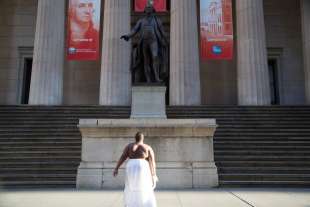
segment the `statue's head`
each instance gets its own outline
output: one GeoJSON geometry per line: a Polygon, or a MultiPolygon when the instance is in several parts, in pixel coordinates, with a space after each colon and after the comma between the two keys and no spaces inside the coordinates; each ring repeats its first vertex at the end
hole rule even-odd
{"type": "Polygon", "coordinates": [[[147,2],[146,8],[145,6],[144,12],[148,15],[152,14],[156,12],[154,6],[153,7],[153,2],[154,1],[150,0],[147,2]]]}

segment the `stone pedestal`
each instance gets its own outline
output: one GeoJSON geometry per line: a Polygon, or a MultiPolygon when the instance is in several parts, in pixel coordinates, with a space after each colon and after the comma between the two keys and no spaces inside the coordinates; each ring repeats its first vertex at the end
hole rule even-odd
{"type": "Polygon", "coordinates": [[[166,87],[162,86],[134,86],[132,89],[132,107],[131,118],[167,118],[166,114],[165,101],[166,87]]]}
{"type": "MultiPolygon", "coordinates": [[[[82,160],[78,169],[77,182],[77,188],[82,189],[119,189],[124,187],[124,168],[120,169],[118,178],[114,178],[112,174],[118,160],[121,155],[124,148],[127,144],[134,141],[133,137],[138,130],[145,134],[145,143],[150,144],[154,150],[157,167],[157,173],[159,180],[157,187],[160,189],[174,189],[214,187],[218,185],[218,176],[217,169],[214,162],[213,141],[213,136],[217,126],[215,120],[211,119],[128,119],[112,120],[108,119],[98,120],[95,119],[91,120],[82,119],[79,124],[79,128],[82,134],[82,160]]],[[[125,167],[126,163],[122,165],[125,167]]]]}

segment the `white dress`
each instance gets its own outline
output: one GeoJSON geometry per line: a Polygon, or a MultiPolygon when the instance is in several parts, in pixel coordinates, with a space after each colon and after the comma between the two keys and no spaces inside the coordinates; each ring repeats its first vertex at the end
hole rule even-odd
{"type": "Polygon", "coordinates": [[[146,160],[142,159],[129,159],[126,165],[125,177],[125,181],[124,198],[125,207],[156,207],[156,201],[152,184],[152,178],[149,164],[146,160]]]}

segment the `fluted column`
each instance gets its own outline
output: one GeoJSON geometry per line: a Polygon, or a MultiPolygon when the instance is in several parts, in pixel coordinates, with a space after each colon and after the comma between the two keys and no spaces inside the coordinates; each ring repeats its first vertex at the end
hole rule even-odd
{"type": "Polygon", "coordinates": [[[184,0],[171,0],[171,19],[170,62],[170,105],[201,105],[200,78],[199,56],[198,39],[197,9],[196,1],[184,0]]]}
{"type": "Polygon", "coordinates": [[[303,40],[303,48],[304,63],[305,81],[305,87],[306,103],[309,104],[310,104],[310,1],[308,0],[301,0],[301,12],[302,20],[303,40]]]}
{"type": "Polygon", "coordinates": [[[61,105],[63,98],[63,79],[64,57],[64,40],[65,18],[65,0],[38,0],[38,4],[34,50],[32,73],[30,91],[29,104],[34,105],[61,105]]]}
{"type": "Polygon", "coordinates": [[[263,5],[263,0],[236,0],[237,31],[238,67],[238,99],[240,105],[269,105],[271,102],[270,93],[269,76],[267,58],[267,52],[265,28],[263,5]]]}
{"type": "Polygon", "coordinates": [[[121,35],[128,34],[130,30],[130,1],[126,0],[105,0],[104,22],[104,26],[102,38],[102,53],[101,72],[100,95],[100,105],[130,105],[131,95],[131,85],[130,62],[130,43],[120,40],[121,35]]]}

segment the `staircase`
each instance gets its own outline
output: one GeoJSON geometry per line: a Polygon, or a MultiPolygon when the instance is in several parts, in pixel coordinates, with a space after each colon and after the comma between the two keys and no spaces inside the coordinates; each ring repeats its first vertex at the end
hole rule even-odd
{"type": "Polygon", "coordinates": [[[43,187],[63,187],[75,188],[77,169],[81,159],[81,136],[77,126],[79,118],[129,118],[130,107],[117,107],[81,106],[74,107],[64,106],[55,107],[35,106],[0,106],[0,188],[11,188],[20,187],[24,188],[43,187]]]}
{"type": "MultiPolygon", "coordinates": [[[[216,132],[214,140],[215,148],[215,159],[219,172],[220,185],[227,187],[263,186],[282,187],[310,187],[310,106],[247,107],[235,106],[202,106],[198,107],[167,107],[168,118],[216,118],[219,126],[216,132]]],[[[77,168],[81,159],[81,136],[77,128],[78,118],[129,118],[130,107],[75,106],[0,106],[0,187],[9,188],[20,187],[24,188],[47,187],[75,188],[77,168]]]]}
{"type": "Polygon", "coordinates": [[[204,106],[200,107],[168,107],[167,112],[169,118],[215,118],[219,126],[215,134],[214,140],[215,162],[218,167],[220,186],[231,187],[249,187],[253,186],[257,187],[261,186],[266,187],[310,187],[310,106],[297,106],[243,107],[221,107],[204,106]]]}

